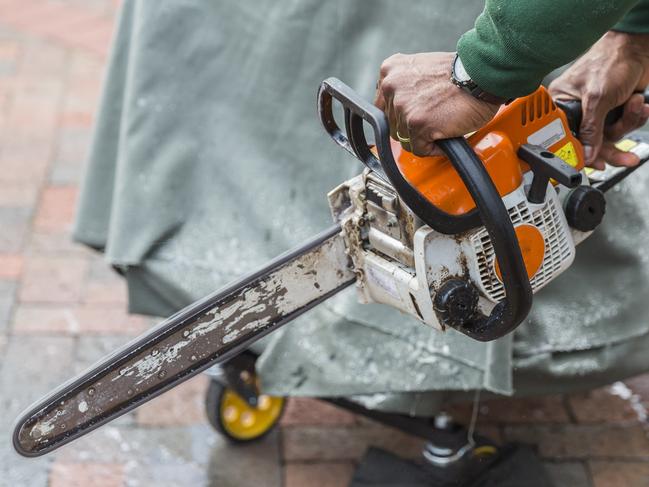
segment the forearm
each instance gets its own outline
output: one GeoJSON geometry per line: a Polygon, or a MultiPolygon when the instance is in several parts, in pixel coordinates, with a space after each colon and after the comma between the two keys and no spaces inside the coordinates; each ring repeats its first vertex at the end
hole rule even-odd
{"type": "Polygon", "coordinates": [[[528,94],[537,88],[544,76],[556,68],[573,60],[590,47],[596,40],[615,25],[630,29],[642,23],[640,19],[649,5],[649,0],[644,0],[636,6],[638,0],[593,0],[587,3],[575,1],[555,0],[487,0],[485,9],[476,22],[475,28],[463,35],[458,44],[458,52],[469,75],[484,90],[505,98],[512,98],[528,94]],[[629,11],[630,19],[625,16],[629,11]]]}

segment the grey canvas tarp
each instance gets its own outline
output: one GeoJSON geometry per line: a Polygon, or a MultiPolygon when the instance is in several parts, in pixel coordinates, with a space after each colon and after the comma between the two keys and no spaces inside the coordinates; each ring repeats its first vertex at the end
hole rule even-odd
{"type": "MultiPolygon", "coordinates": [[[[104,251],[108,262],[126,272],[131,311],[165,316],[253,269],[331,224],[325,193],[360,170],[361,166],[328,140],[316,117],[315,94],[321,79],[336,75],[371,100],[381,60],[396,52],[452,50],[459,35],[470,27],[483,6],[481,1],[425,0],[284,0],[228,1],[168,0],[164,2],[124,1],[109,67],[75,230],[75,239],[104,251]]],[[[453,332],[439,333],[385,306],[357,304],[353,289],[333,299],[268,338],[258,365],[265,392],[287,395],[357,395],[373,406],[424,414],[432,412],[443,398],[479,388],[497,394],[537,394],[591,387],[649,369],[649,358],[644,350],[649,344],[649,265],[645,243],[649,221],[646,199],[648,170],[643,170],[610,195],[606,224],[580,248],[574,268],[537,296],[533,313],[515,335],[484,345],[453,332]]]]}

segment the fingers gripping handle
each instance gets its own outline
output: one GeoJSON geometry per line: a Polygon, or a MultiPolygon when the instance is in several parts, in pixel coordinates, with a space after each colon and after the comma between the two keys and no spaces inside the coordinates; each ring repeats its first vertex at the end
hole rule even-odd
{"type": "Polygon", "coordinates": [[[362,98],[349,87],[336,78],[329,78],[321,84],[318,96],[318,110],[323,125],[335,142],[362,161],[365,165],[392,184],[405,204],[423,221],[436,231],[446,234],[456,234],[472,228],[482,223],[489,233],[503,277],[506,298],[496,306],[489,316],[479,315],[464,323],[459,330],[477,340],[488,341],[501,337],[516,328],[528,314],[532,301],[532,292],[520,249],[511,220],[501,198],[483,164],[463,137],[437,141],[459,174],[474,200],[478,210],[463,216],[450,215],[434,206],[402,176],[391,152],[389,125],[383,112],[362,98]],[[333,98],[340,102],[345,112],[345,132],[338,126],[333,115],[333,98]],[[370,150],[363,129],[363,120],[370,124],[374,132],[377,157],[370,150]]]}
{"type": "MultiPolygon", "coordinates": [[[[569,127],[578,138],[583,115],[582,110],[582,104],[580,100],[555,100],[555,104],[565,112],[569,127]]],[[[609,112],[606,117],[604,122],[607,126],[612,125],[618,121],[622,116],[624,112],[624,105],[620,105],[609,112]]],[[[644,99],[645,103],[649,103],[649,90],[644,92],[644,99]]]]}

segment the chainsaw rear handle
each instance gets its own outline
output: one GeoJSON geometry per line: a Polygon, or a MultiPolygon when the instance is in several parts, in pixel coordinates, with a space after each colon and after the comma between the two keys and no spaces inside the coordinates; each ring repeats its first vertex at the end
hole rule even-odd
{"type": "Polygon", "coordinates": [[[478,314],[456,328],[470,337],[482,341],[491,341],[513,331],[528,315],[532,302],[532,291],[515,231],[507,210],[484,165],[463,137],[436,141],[459,174],[476,204],[477,210],[467,215],[457,216],[446,213],[431,203],[403,177],[395,161],[391,150],[389,125],[384,113],[361,97],[348,86],[336,78],[329,78],[321,83],[318,95],[318,111],[324,127],[336,143],[358,158],[369,168],[392,185],[406,205],[423,221],[436,231],[449,235],[463,232],[482,223],[490,236],[502,274],[506,298],[496,305],[489,316],[478,314]],[[345,133],[334,120],[332,105],[334,98],[340,102],[344,110],[345,133]],[[378,158],[371,152],[363,128],[365,120],[373,129],[378,158]]]}
{"type": "MultiPolygon", "coordinates": [[[[578,137],[582,121],[583,114],[582,109],[582,104],[580,100],[555,100],[555,104],[564,111],[571,131],[578,137]]],[[[621,105],[608,112],[604,122],[605,125],[611,125],[618,121],[622,117],[624,109],[624,105],[621,105]]],[[[649,103],[649,90],[644,91],[644,99],[645,103],[649,103]]]]}

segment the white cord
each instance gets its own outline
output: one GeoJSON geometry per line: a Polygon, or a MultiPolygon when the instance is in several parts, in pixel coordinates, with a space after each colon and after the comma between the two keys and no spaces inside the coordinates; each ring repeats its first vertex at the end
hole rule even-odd
{"type": "Polygon", "coordinates": [[[477,388],[474,394],[473,404],[472,415],[467,434],[467,440],[469,445],[474,449],[476,443],[474,437],[475,427],[477,423],[478,415],[479,411],[480,397],[481,390],[477,388]]]}

